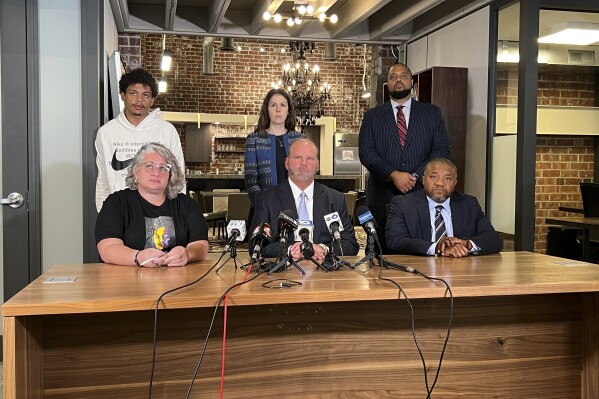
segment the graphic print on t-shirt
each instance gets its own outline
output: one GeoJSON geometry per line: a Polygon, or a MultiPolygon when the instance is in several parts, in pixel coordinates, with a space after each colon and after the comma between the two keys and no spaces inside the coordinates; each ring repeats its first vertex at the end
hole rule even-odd
{"type": "Polygon", "coordinates": [[[174,225],[172,217],[165,216],[161,216],[156,218],[145,218],[146,236],[145,248],[155,248],[161,250],[169,249],[174,247],[176,242],[176,238],[174,225]]]}

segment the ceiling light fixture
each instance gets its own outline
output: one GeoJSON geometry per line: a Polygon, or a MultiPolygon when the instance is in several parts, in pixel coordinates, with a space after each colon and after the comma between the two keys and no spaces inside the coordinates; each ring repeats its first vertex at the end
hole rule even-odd
{"type": "Polygon", "coordinates": [[[165,77],[164,76],[160,78],[159,85],[159,93],[165,93],[167,90],[167,82],[165,77]]]}
{"type": "MultiPolygon", "coordinates": [[[[310,4],[294,4],[291,13],[286,13],[285,17],[286,19],[286,24],[290,27],[301,24],[304,20],[318,20],[323,23],[328,20],[334,24],[338,22],[338,17],[335,13],[327,17],[326,13],[322,13],[317,16],[314,16],[314,7],[310,4]]],[[[264,12],[263,18],[266,22],[272,19],[277,23],[280,23],[284,17],[278,12],[273,15],[268,12],[264,12]]]]}
{"type": "Polygon", "coordinates": [[[161,63],[161,70],[164,71],[169,71],[171,66],[172,56],[171,52],[168,50],[166,50],[165,42],[166,36],[167,35],[163,35],[162,48],[163,51],[161,63]]]}
{"type": "Polygon", "coordinates": [[[305,126],[315,125],[316,119],[325,116],[324,107],[331,98],[331,93],[332,85],[326,82],[321,84],[320,69],[318,65],[314,65],[311,69],[303,54],[316,48],[314,42],[290,42],[290,51],[294,65],[287,63],[283,65],[283,76],[276,82],[272,82],[272,88],[283,88],[290,94],[295,111],[297,124],[304,130],[305,126]]]}
{"type": "Polygon", "coordinates": [[[581,45],[588,45],[599,42],[599,24],[594,23],[576,22],[564,22],[562,23],[556,24],[547,29],[544,30],[540,33],[538,42],[542,43],[581,45]]]}
{"type": "Polygon", "coordinates": [[[366,69],[367,65],[366,60],[366,44],[364,44],[363,63],[363,78],[362,76],[363,91],[361,95],[361,97],[365,99],[370,98],[371,94],[369,90],[367,90],[365,82],[366,74],[366,69]]]}

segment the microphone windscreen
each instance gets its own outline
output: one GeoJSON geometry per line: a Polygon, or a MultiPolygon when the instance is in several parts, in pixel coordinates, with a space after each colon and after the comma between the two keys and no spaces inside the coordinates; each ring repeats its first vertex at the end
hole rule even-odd
{"type": "Polygon", "coordinates": [[[231,236],[234,230],[238,230],[239,232],[238,236],[236,237],[236,241],[242,241],[245,239],[246,233],[246,224],[244,220],[231,220],[226,227],[228,236],[231,236]]]}
{"type": "Polygon", "coordinates": [[[311,242],[313,238],[313,233],[314,227],[312,222],[310,221],[298,221],[298,227],[295,231],[294,235],[294,239],[296,242],[303,241],[299,233],[303,230],[307,230],[308,232],[308,238],[311,242]]]}
{"type": "Polygon", "coordinates": [[[324,216],[325,222],[327,227],[330,232],[331,230],[331,225],[335,223],[338,227],[338,231],[343,231],[344,229],[343,224],[340,219],[340,216],[338,212],[334,212],[324,216]]]}
{"type": "Polygon", "coordinates": [[[363,225],[369,221],[375,221],[373,216],[368,207],[364,206],[359,206],[356,212],[357,216],[358,214],[358,219],[360,224],[363,225]]]}
{"type": "Polygon", "coordinates": [[[282,228],[290,228],[294,230],[298,228],[298,223],[294,216],[295,215],[294,211],[286,210],[279,213],[279,227],[282,228]]]}

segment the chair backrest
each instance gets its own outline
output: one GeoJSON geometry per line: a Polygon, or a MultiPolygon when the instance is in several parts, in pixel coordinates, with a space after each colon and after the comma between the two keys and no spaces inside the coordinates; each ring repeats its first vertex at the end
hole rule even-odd
{"type": "Polygon", "coordinates": [[[354,220],[355,205],[356,203],[357,193],[355,192],[347,192],[349,193],[344,193],[344,196],[346,205],[350,219],[353,224],[354,220]]]}
{"type": "Polygon", "coordinates": [[[227,216],[227,220],[242,220],[246,221],[248,220],[251,204],[249,196],[247,192],[239,193],[233,193],[229,194],[228,199],[227,216]]]}
{"type": "Polygon", "coordinates": [[[599,217],[599,183],[580,183],[580,190],[582,199],[584,214],[585,217],[599,217]]]}
{"type": "MultiPolygon", "coordinates": [[[[213,197],[213,211],[227,211],[228,205],[228,197],[213,197]]],[[[213,192],[230,193],[238,193],[241,191],[238,189],[214,189],[213,192]]]]}
{"type": "Polygon", "coordinates": [[[197,192],[200,191],[205,190],[207,186],[208,185],[206,180],[204,179],[198,178],[194,178],[187,181],[187,188],[188,190],[192,190],[197,192]]]}
{"type": "Polygon", "coordinates": [[[189,197],[195,201],[198,205],[202,213],[206,212],[204,210],[203,198],[199,198],[198,194],[195,191],[189,190],[188,193],[189,197]]]}

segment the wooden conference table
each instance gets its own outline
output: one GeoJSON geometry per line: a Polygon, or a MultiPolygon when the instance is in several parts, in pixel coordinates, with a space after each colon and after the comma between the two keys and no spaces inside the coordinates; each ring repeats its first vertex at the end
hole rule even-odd
{"type": "MultiPolygon", "coordinates": [[[[379,268],[362,273],[351,269],[325,273],[304,262],[306,277],[292,270],[272,276],[263,275],[232,293],[228,303],[224,398],[425,398],[423,367],[412,339],[408,302],[394,286],[377,278],[379,268]],[[285,289],[266,289],[261,284],[270,279],[284,277],[302,282],[303,286],[285,289]]],[[[508,253],[459,259],[426,257],[388,257],[416,268],[429,275],[446,279],[455,295],[455,311],[451,335],[433,398],[599,398],[599,268],[595,265],[525,252],[508,253]]],[[[186,267],[152,269],[94,264],[55,266],[2,306],[4,329],[4,399],[25,398],[147,398],[152,349],[153,308],[160,293],[198,278],[215,262],[208,261],[186,267]],[[77,276],[75,283],[45,284],[47,277],[77,276]]],[[[158,346],[153,398],[183,398],[200,354],[217,298],[231,285],[242,280],[245,272],[228,263],[218,275],[212,272],[196,286],[163,298],[158,319],[158,346]]],[[[450,302],[444,287],[415,275],[385,269],[383,275],[400,283],[414,306],[417,338],[429,368],[428,381],[432,383],[447,327],[450,302]]],[[[219,389],[223,316],[220,309],[191,398],[217,398],[219,389]]]]}
{"type": "Polygon", "coordinates": [[[546,218],[546,223],[552,225],[557,225],[577,228],[582,230],[582,257],[583,261],[589,261],[590,243],[590,237],[589,230],[599,230],[599,217],[587,217],[581,216],[579,217],[554,217],[546,218]]]}

